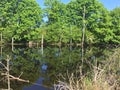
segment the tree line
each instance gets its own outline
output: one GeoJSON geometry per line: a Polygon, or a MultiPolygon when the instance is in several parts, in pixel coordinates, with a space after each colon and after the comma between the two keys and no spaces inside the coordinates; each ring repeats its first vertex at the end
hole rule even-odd
{"type": "Polygon", "coordinates": [[[65,4],[59,0],[44,0],[45,9],[42,9],[35,0],[2,0],[0,3],[0,32],[2,33],[4,40],[4,42],[10,42],[12,37],[15,39],[15,42],[26,42],[30,41],[39,42],[43,41],[42,39],[44,38],[44,42],[54,44],[52,43],[69,44],[76,44],[84,42],[84,43],[89,44],[120,44],[120,7],[118,7],[110,11],[105,8],[102,3],[101,3],[97,0],[71,0],[69,3],[65,4]],[[43,17],[49,19],[45,21],[44,21],[43,17]]]}

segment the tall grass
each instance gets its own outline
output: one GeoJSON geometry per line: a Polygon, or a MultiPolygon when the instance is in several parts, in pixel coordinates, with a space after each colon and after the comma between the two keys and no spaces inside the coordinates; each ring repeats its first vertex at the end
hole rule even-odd
{"type": "Polygon", "coordinates": [[[96,64],[92,65],[93,64],[89,64],[91,68],[90,72],[89,72],[85,74],[82,73],[82,68],[80,65],[79,72],[79,76],[72,73],[73,74],[68,75],[68,81],[63,81],[65,82],[59,81],[59,83],[55,85],[54,86],[54,90],[120,90],[120,49],[116,49],[114,53],[107,58],[107,60],[106,60],[101,64],[97,65],[97,61],[96,64]]]}

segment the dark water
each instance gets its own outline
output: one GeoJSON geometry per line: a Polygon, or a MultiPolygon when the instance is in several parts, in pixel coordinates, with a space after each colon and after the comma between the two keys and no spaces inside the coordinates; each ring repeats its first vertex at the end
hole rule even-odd
{"type": "MultiPolygon", "coordinates": [[[[10,74],[16,76],[14,77],[18,77],[22,72],[22,74],[20,78],[25,80],[29,80],[30,81],[29,83],[17,81],[18,80],[11,80],[11,88],[14,90],[53,90],[53,87],[56,82],[57,84],[58,78],[59,77],[60,79],[60,75],[66,75],[67,72],[72,73],[70,72],[74,72],[77,65],[83,64],[84,67],[82,68],[86,71],[89,70],[89,67],[86,62],[83,62],[81,56],[82,56],[80,47],[52,47],[44,47],[44,49],[34,47],[32,48],[27,47],[23,46],[15,46],[13,51],[12,51],[10,46],[5,46],[7,47],[1,47],[0,60],[1,62],[5,63],[6,55],[10,55],[11,56],[10,65],[10,74]]],[[[95,47],[87,47],[84,51],[84,61],[89,61],[90,63],[94,63],[95,60],[102,61],[112,53],[112,49],[101,48],[95,47]]],[[[2,80],[2,78],[4,77],[0,76],[0,89],[3,88],[7,88],[7,84],[5,81],[5,79],[2,80]]],[[[1,64],[0,67],[0,72],[2,72],[3,68],[1,64]]]]}

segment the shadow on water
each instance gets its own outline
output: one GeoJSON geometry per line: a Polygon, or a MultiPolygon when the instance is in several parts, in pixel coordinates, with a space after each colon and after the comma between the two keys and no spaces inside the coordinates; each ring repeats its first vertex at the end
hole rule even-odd
{"type": "MultiPolygon", "coordinates": [[[[84,62],[81,61],[81,48],[79,47],[72,47],[74,48],[65,47],[59,48],[61,47],[45,47],[44,50],[44,54],[43,51],[42,52],[41,48],[37,48],[19,47],[14,47],[14,48],[13,52],[10,47],[2,47],[0,58],[0,61],[4,63],[4,60],[7,54],[11,56],[10,66],[11,68],[9,73],[17,77],[18,76],[22,73],[23,73],[20,78],[31,81],[29,83],[21,82],[20,82],[16,80],[11,80],[11,84],[10,84],[12,89],[15,90],[53,90],[53,87],[56,82],[57,84],[58,79],[60,76],[61,75],[65,76],[67,71],[68,72],[70,73],[73,72],[74,74],[77,65],[82,64],[83,64],[83,71],[85,72],[89,71],[89,67],[85,61],[88,60],[89,60],[90,63],[96,63],[93,61],[97,59],[100,63],[101,62],[113,51],[111,50],[94,47],[87,47],[84,51],[84,62]]],[[[2,76],[0,76],[0,88],[7,88],[7,84],[6,84],[5,80],[1,80],[2,76]]],[[[0,72],[2,71],[2,67],[0,64],[0,72]]]]}

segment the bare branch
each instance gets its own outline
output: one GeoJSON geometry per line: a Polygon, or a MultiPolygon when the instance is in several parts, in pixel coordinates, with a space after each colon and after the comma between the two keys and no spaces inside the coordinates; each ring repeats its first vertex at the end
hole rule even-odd
{"type": "MultiPolygon", "coordinates": [[[[10,79],[12,79],[24,82],[28,82],[29,84],[29,80],[25,80],[18,77],[12,76],[14,75],[9,75],[10,79]]],[[[7,76],[7,74],[5,73],[3,73],[1,74],[7,76]]]]}

